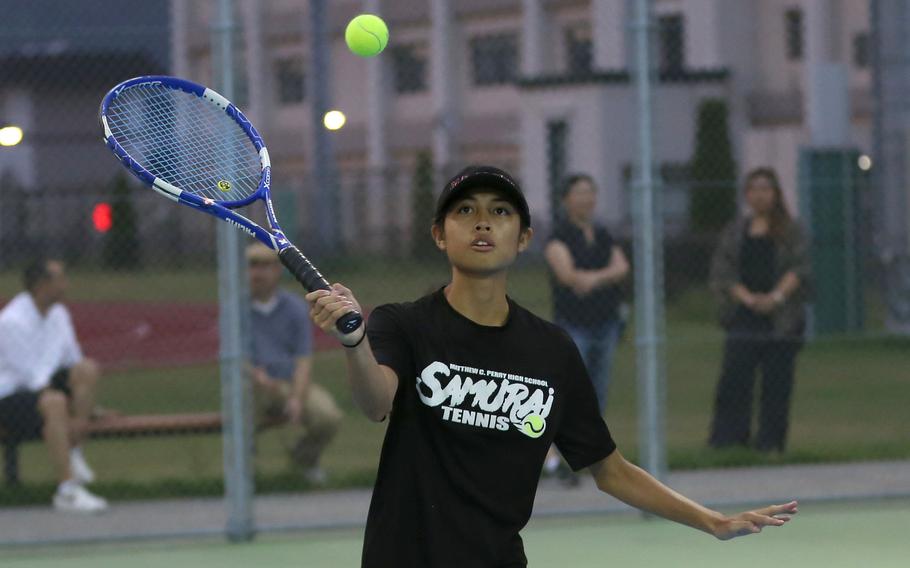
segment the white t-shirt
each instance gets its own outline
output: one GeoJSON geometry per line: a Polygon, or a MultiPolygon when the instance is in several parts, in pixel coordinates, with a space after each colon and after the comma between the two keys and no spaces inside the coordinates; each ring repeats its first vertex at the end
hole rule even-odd
{"type": "Polygon", "coordinates": [[[59,303],[53,305],[43,317],[39,311],[30,293],[22,292],[13,298],[7,306],[0,310],[0,399],[20,390],[37,391],[47,387],[53,374],[60,369],[70,367],[81,360],[83,356],[75,332],[70,315],[66,307],[59,303]]]}

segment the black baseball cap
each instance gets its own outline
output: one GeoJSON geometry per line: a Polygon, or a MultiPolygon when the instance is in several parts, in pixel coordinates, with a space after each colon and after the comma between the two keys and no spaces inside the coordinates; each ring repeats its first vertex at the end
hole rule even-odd
{"type": "Polygon", "coordinates": [[[439,196],[437,203],[434,223],[441,224],[452,204],[469,190],[479,188],[484,188],[501,191],[510,202],[517,208],[523,229],[531,226],[529,207],[519,185],[512,176],[503,170],[492,166],[478,165],[472,165],[463,169],[448,182],[439,196]]]}

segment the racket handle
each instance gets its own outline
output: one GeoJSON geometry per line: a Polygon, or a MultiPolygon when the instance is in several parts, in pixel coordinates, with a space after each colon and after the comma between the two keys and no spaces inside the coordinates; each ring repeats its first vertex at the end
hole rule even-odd
{"type": "MultiPolygon", "coordinates": [[[[316,268],[296,247],[292,245],[280,251],[278,255],[284,265],[304,287],[309,292],[320,290],[331,290],[331,286],[316,268]]],[[[336,327],[344,336],[358,329],[362,323],[362,315],[355,311],[342,316],[336,323],[336,327]]]]}
{"type": "Polygon", "coordinates": [[[362,324],[363,319],[360,313],[356,311],[350,312],[341,317],[336,323],[336,327],[342,334],[346,335],[352,333],[358,329],[362,324]]]}

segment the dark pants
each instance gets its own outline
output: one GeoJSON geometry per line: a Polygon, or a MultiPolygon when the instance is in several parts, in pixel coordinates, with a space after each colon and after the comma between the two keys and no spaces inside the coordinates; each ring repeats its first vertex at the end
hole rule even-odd
{"type": "Polygon", "coordinates": [[[613,360],[616,348],[623,331],[624,322],[618,318],[606,319],[593,327],[583,327],[569,323],[564,320],[557,318],[556,323],[564,329],[572,338],[584,361],[589,377],[593,384],[601,413],[605,411],[607,404],[608,391],[613,360]]]}
{"type": "Polygon", "coordinates": [[[759,427],[755,447],[761,451],[784,450],[788,428],[789,413],[794,377],[796,356],[801,346],[801,341],[763,337],[759,335],[730,332],[725,343],[722,372],[716,389],[714,410],[709,443],[714,448],[749,444],[752,418],[752,403],[756,369],[760,368],[762,381],[760,394],[759,427]]]}
{"type": "MultiPolygon", "coordinates": [[[[41,391],[18,391],[0,400],[0,428],[5,430],[9,439],[15,442],[24,441],[41,437],[44,424],[44,420],[38,407],[41,391]]],[[[53,375],[47,388],[57,390],[64,393],[69,399],[72,395],[71,388],[69,382],[69,369],[60,369],[53,375]]]]}

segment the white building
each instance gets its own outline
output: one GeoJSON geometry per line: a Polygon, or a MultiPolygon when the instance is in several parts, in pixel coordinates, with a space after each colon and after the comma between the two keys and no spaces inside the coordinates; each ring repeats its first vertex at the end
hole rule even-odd
{"type": "MultiPolygon", "coordinates": [[[[367,234],[378,234],[390,221],[406,232],[409,220],[390,215],[405,196],[415,156],[421,150],[432,151],[437,165],[448,170],[470,162],[494,163],[515,171],[522,181],[536,221],[545,222],[550,216],[550,194],[556,176],[577,170],[593,174],[602,189],[600,217],[617,226],[628,221],[627,175],[635,156],[637,129],[634,85],[630,73],[632,37],[630,0],[333,0],[328,3],[331,44],[331,105],[347,114],[348,124],[334,135],[338,162],[346,180],[358,172],[395,170],[402,174],[367,190],[367,234]],[[391,29],[391,43],[382,56],[368,60],[351,55],[343,43],[345,22],[361,11],[381,14],[391,29]]],[[[684,167],[693,155],[697,106],[704,98],[721,97],[729,103],[730,134],[740,175],[754,166],[773,165],[780,173],[789,199],[794,206],[798,148],[803,145],[850,146],[870,152],[872,116],[868,1],[858,0],[655,0],[657,62],[661,71],[654,98],[656,155],[665,172],[684,167]]],[[[308,167],[306,153],[311,123],[306,84],[321,79],[308,74],[307,3],[296,0],[238,0],[238,15],[244,29],[243,56],[237,59],[248,86],[237,100],[263,132],[272,153],[278,186],[302,187],[308,167]]],[[[210,26],[214,23],[214,3],[172,0],[173,73],[211,84],[210,26]]],[[[668,186],[664,200],[671,220],[685,217],[686,187],[668,186]]]]}

